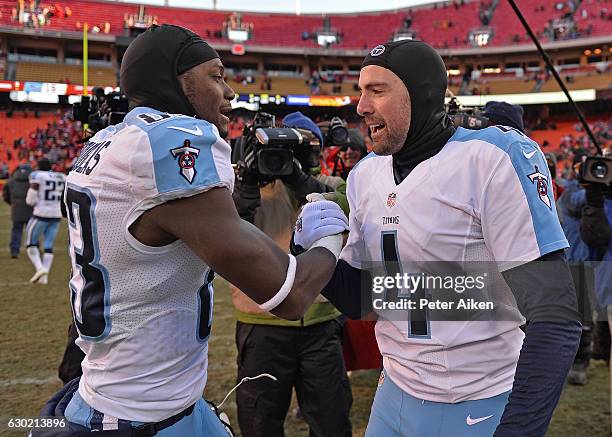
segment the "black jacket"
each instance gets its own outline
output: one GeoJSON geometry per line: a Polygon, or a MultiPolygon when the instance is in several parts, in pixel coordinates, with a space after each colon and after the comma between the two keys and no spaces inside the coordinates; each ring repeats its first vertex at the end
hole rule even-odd
{"type": "Polygon", "coordinates": [[[19,167],[5,185],[3,189],[3,200],[11,205],[11,220],[14,222],[27,222],[32,215],[33,207],[28,206],[25,201],[29,185],[29,176],[32,171],[30,167],[19,167]]]}

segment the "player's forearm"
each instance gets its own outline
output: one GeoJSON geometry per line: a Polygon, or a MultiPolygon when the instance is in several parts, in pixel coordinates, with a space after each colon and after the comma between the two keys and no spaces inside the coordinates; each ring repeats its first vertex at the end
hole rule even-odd
{"type": "Polygon", "coordinates": [[[280,305],[271,312],[279,317],[291,320],[296,320],[301,318],[312,304],[332,275],[336,264],[336,260],[333,254],[327,250],[319,247],[316,247],[296,257],[297,263],[295,279],[290,293],[280,305]]]}
{"type": "Polygon", "coordinates": [[[280,304],[270,311],[278,317],[293,320],[301,318],[333,274],[336,261],[335,257],[329,250],[318,247],[309,250],[296,258],[295,273],[290,272],[289,255],[283,252],[273,241],[257,228],[243,220],[235,224],[233,235],[226,235],[224,249],[208,254],[208,261],[214,270],[236,286],[259,305],[269,302],[286,284],[288,276],[293,274],[293,280],[288,283],[290,291],[280,304]]]}
{"type": "Polygon", "coordinates": [[[371,277],[368,271],[358,269],[353,267],[344,260],[340,260],[337,265],[331,278],[324,288],[321,294],[327,298],[336,308],[351,319],[359,319],[372,310],[371,289],[371,277]]]}
{"type": "Polygon", "coordinates": [[[35,206],[37,202],[38,198],[38,191],[32,188],[29,188],[26,195],[26,204],[30,206],[35,206]]]}

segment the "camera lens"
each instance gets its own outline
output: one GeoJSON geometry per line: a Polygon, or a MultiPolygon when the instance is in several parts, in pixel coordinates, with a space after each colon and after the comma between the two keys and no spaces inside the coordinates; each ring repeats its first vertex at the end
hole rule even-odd
{"type": "Polygon", "coordinates": [[[596,161],[592,166],[591,170],[594,177],[598,179],[605,179],[607,175],[608,171],[608,169],[605,163],[605,162],[600,161],[596,161]]]}
{"type": "Polygon", "coordinates": [[[332,130],[332,138],[333,144],[338,145],[342,145],[347,143],[348,141],[348,131],[343,127],[338,127],[332,130]]]}
{"type": "Polygon", "coordinates": [[[266,155],[266,166],[272,173],[276,174],[280,172],[283,168],[285,163],[283,156],[277,153],[270,153],[266,155]]]}

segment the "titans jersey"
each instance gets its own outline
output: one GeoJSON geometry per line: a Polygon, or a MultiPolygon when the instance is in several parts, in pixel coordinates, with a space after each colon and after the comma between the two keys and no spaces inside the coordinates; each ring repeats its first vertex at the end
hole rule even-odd
{"type": "Polygon", "coordinates": [[[72,272],[70,285],[73,314],[79,334],[77,344],[87,354],[82,364],[83,374],[79,388],[80,396],[94,409],[121,419],[145,422],[157,422],[178,413],[201,398],[207,377],[208,343],[212,319],[213,291],[211,282],[214,274],[181,240],[162,247],[149,247],[136,240],[127,229],[142,213],[162,203],[199,194],[218,186],[233,190],[234,173],[230,161],[230,147],[219,135],[217,128],[208,122],[181,115],[171,115],[141,106],[128,113],[123,122],[100,131],[86,144],[67,179],[65,198],[68,213],[72,272]]]}
{"type": "Polygon", "coordinates": [[[38,184],[38,195],[37,202],[33,210],[33,215],[37,217],[48,218],[61,218],[61,196],[64,189],[66,178],[64,174],[51,171],[35,171],[30,174],[29,179],[30,184],[38,184]]]}
{"type": "MultiPolygon", "coordinates": [[[[547,253],[568,247],[556,213],[550,176],[545,159],[537,144],[518,132],[501,125],[476,131],[459,128],[437,155],[419,164],[399,185],[395,184],[391,156],[367,155],[349,175],[347,192],[350,208],[350,235],[341,257],[355,268],[366,268],[368,263],[397,258],[403,263],[482,261],[492,263],[494,274],[490,281],[501,285],[505,298],[514,303],[511,291],[504,282],[500,272],[536,259],[547,253]]],[[[420,399],[449,403],[493,397],[511,389],[523,337],[519,327],[524,319],[512,305],[513,317],[495,320],[483,318],[465,321],[453,321],[430,318],[421,333],[414,333],[408,316],[401,321],[380,317],[376,325],[376,335],[387,374],[404,391],[420,399]]]]}

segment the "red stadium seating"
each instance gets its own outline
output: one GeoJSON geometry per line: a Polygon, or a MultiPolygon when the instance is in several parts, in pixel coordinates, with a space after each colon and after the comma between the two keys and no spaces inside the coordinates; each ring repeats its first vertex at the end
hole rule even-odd
{"type": "Polygon", "coordinates": [[[10,147],[12,149],[14,140],[22,137],[26,137],[38,128],[47,127],[47,123],[57,119],[57,115],[53,114],[41,114],[39,118],[35,118],[31,112],[27,118],[21,113],[15,113],[12,118],[7,118],[6,112],[0,112],[0,162],[6,162],[9,166],[11,172],[16,168],[19,162],[16,152],[12,153],[12,159],[8,160],[7,152],[10,147]]]}
{"type": "MultiPolygon", "coordinates": [[[[412,28],[416,31],[417,37],[437,47],[465,47],[467,35],[473,29],[481,26],[478,16],[481,0],[476,0],[457,7],[450,4],[441,7],[429,6],[420,7],[412,11],[412,28]]],[[[302,32],[311,32],[322,27],[323,21],[321,15],[303,15],[242,13],[242,23],[253,23],[252,39],[247,44],[253,45],[313,48],[318,46],[312,39],[302,40],[302,32]]],[[[356,14],[338,14],[329,16],[332,27],[343,34],[343,39],[338,48],[362,49],[390,39],[394,31],[401,28],[408,10],[356,14]]],[[[124,20],[125,14],[137,14],[139,5],[126,3],[80,0],[65,0],[56,3],[42,0],[41,5],[59,4],[72,10],[72,16],[63,18],[53,17],[44,28],[67,31],[79,31],[84,23],[102,28],[105,22],[110,23],[110,34],[121,35],[125,34],[124,20]]],[[[222,41],[214,37],[214,32],[222,30],[224,22],[229,15],[228,11],[215,11],[199,9],[175,8],[146,5],[146,14],[157,18],[157,23],[174,23],[190,28],[213,41],[222,41]]],[[[526,40],[525,33],[507,2],[500,1],[490,22],[495,34],[490,45],[512,45],[515,33],[523,44],[526,40]]],[[[612,34],[612,21],[601,19],[599,15],[606,0],[585,0],[574,15],[580,31],[592,26],[592,35],[612,34]],[[586,12],[587,18],[582,17],[583,8],[586,12]]],[[[561,13],[553,8],[557,0],[517,0],[528,21],[537,32],[541,32],[550,18],[560,17],[561,13]],[[541,11],[536,6],[543,6],[545,10],[541,11]]],[[[11,9],[15,7],[15,0],[0,0],[0,26],[20,26],[12,21],[11,9]]]]}

